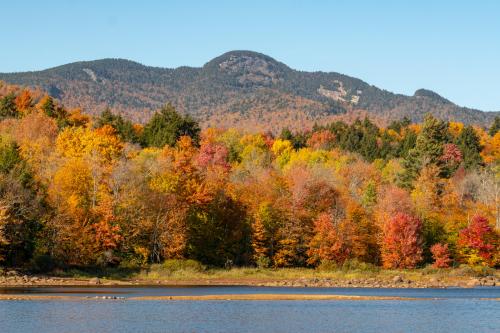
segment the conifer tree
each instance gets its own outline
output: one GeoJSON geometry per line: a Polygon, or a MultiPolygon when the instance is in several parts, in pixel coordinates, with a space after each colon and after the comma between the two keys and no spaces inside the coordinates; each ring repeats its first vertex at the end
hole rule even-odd
{"type": "Polygon", "coordinates": [[[425,117],[422,130],[417,137],[416,144],[414,148],[410,150],[403,164],[405,171],[402,175],[401,180],[403,186],[411,187],[413,182],[418,176],[422,168],[430,165],[434,165],[441,167],[443,163],[441,159],[443,152],[444,144],[449,141],[448,127],[447,123],[439,120],[429,114],[425,117]]]}
{"type": "Polygon", "coordinates": [[[16,97],[14,93],[11,93],[1,98],[0,99],[0,120],[5,118],[14,117],[18,114],[17,109],[15,102],[16,97]]]}
{"type": "Polygon", "coordinates": [[[162,147],[166,145],[174,146],[179,138],[182,136],[189,136],[196,143],[198,143],[200,130],[198,123],[189,116],[190,115],[183,116],[177,112],[171,104],[168,104],[154,115],[144,128],[142,140],[143,146],[149,146],[162,147]]]}
{"type": "Polygon", "coordinates": [[[464,166],[467,169],[473,169],[477,167],[483,163],[480,153],[482,149],[479,138],[472,126],[466,126],[461,132],[457,139],[457,145],[462,153],[464,166]]]}
{"type": "Polygon", "coordinates": [[[488,133],[492,138],[499,130],[500,132],[500,116],[496,116],[493,123],[490,128],[488,133]]]}

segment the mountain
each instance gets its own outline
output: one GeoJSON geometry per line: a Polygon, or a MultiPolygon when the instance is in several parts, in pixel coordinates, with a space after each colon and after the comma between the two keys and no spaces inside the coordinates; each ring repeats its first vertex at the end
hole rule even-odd
{"type": "Polygon", "coordinates": [[[430,90],[418,89],[413,96],[396,94],[378,88],[359,79],[333,72],[307,72],[295,70],[269,56],[249,51],[232,51],[213,59],[200,68],[182,67],[172,69],[145,66],[132,61],[120,59],[108,59],[73,63],[41,71],[14,73],[0,73],[0,80],[10,83],[41,88],[60,100],[68,107],[81,107],[86,113],[99,114],[106,106],[139,122],[146,122],[154,111],[169,101],[179,110],[191,114],[206,126],[231,126],[274,130],[286,126],[293,128],[309,126],[316,122],[321,123],[341,117],[366,114],[383,121],[399,119],[405,116],[415,121],[421,121],[424,114],[430,112],[443,119],[486,125],[499,113],[482,111],[458,106],[430,90]]]}

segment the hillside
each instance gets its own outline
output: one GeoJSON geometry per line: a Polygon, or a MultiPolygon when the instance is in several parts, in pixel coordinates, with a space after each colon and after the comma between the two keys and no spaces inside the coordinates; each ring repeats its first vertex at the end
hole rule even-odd
{"type": "Polygon", "coordinates": [[[488,124],[498,112],[486,112],[460,107],[431,91],[423,89],[417,90],[413,96],[395,94],[368,84],[358,79],[337,73],[296,71],[266,55],[248,51],[232,51],[224,54],[206,63],[202,68],[182,67],[171,69],[145,66],[129,60],[109,59],[73,63],[41,71],[0,74],[0,79],[9,83],[39,87],[59,99],[68,107],[81,107],[86,113],[98,114],[107,106],[139,122],[145,122],[155,110],[169,101],[181,111],[193,114],[203,125],[232,126],[275,130],[284,126],[295,128],[333,120],[341,115],[349,116],[368,113],[374,118],[384,121],[408,117],[415,121],[421,121],[425,113],[431,112],[439,118],[467,123],[488,124]]]}

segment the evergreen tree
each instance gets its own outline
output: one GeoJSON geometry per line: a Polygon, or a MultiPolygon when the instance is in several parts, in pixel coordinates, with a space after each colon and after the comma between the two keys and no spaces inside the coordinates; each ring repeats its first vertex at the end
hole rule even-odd
{"type": "Polygon", "coordinates": [[[400,157],[404,157],[408,155],[409,151],[415,147],[417,139],[417,134],[412,130],[408,130],[405,134],[399,145],[397,149],[398,155],[396,156],[400,157]]]}
{"type": "Polygon", "coordinates": [[[50,96],[45,96],[40,103],[40,109],[48,116],[53,118],[57,118],[56,109],[56,107],[53,98],[50,96]]]}
{"type": "Polygon", "coordinates": [[[0,120],[4,119],[5,118],[14,117],[18,114],[17,109],[15,102],[16,97],[14,93],[10,93],[0,99],[0,120]]]}
{"type": "Polygon", "coordinates": [[[496,116],[493,123],[490,128],[489,131],[489,135],[493,137],[500,129],[500,116],[496,116]]]}
{"type": "Polygon", "coordinates": [[[482,148],[479,138],[472,126],[467,126],[461,131],[460,135],[456,138],[456,143],[458,147],[462,153],[463,158],[463,162],[466,169],[472,169],[477,167],[482,164],[482,159],[480,155],[482,148]]]}
{"type": "Polygon", "coordinates": [[[370,180],[367,185],[362,197],[362,203],[365,208],[370,208],[374,206],[377,202],[377,191],[375,182],[372,180],[370,180]]]}
{"type": "Polygon", "coordinates": [[[106,108],[96,120],[96,127],[101,127],[105,125],[109,125],[113,127],[117,131],[118,135],[122,140],[135,143],[139,143],[139,138],[135,130],[131,121],[124,119],[121,115],[117,115],[113,114],[109,108],[106,108]]]}
{"type": "Polygon", "coordinates": [[[359,143],[358,151],[366,160],[371,161],[377,158],[381,158],[381,151],[378,145],[377,141],[379,132],[379,128],[374,124],[367,118],[365,118],[361,126],[361,139],[359,143]]]}
{"type": "Polygon", "coordinates": [[[403,166],[405,170],[400,179],[403,186],[407,187],[411,187],[413,182],[418,176],[422,168],[429,165],[436,165],[440,168],[442,164],[441,157],[443,153],[443,148],[445,143],[449,142],[450,138],[448,131],[448,124],[428,114],[425,118],[423,125],[422,130],[417,137],[415,147],[409,151],[407,156],[403,162],[403,166]]]}
{"type": "Polygon", "coordinates": [[[294,148],[294,149],[298,149],[306,147],[308,138],[306,134],[302,133],[297,133],[293,134],[288,128],[283,128],[279,137],[280,139],[285,140],[289,140],[292,144],[294,148]]]}
{"type": "Polygon", "coordinates": [[[279,138],[283,140],[287,140],[292,141],[293,139],[293,135],[289,128],[283,128],[279,137],[279,138]]]}
{"type": "Polygon", "coordinates": [[[179,138],[182,136],[190,136],[195,143],[198,143],[199,139],[200,128],[197,122],[188,115],[184,116],[180,115],[171,104],[168,104],[154,115],[144,128],[142,139],[142,144],[145,146],[149,146],[162,147],[166,145],[174,146],[179,138]]]}
{"type": "Polygon", "coordinates": [[[401,130],[402,129],[407,127],[411,124],[411,120],[405,116],[403,119],[396,121],[392,121],[388,127],[387,128],[387,129],[391,129],[399,133],[401,130]]]}

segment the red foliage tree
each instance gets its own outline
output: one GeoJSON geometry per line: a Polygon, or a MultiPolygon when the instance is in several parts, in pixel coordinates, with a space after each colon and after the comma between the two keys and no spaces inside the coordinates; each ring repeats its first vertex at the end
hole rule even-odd
{"type": "Polygon", "coordinates": [[[342,220],[335,223],[331,214],[323,213],[314,221],[314,230],[315,234],[310,243],[310,247],[308,251],[309,258],[308,261],[309,264],[317,264],[326,260],[341,264],[353,256],[353,242],[356,241],[355,228],[351,221],[347,220],[342,220]]]}
{"type": "Polygon", "coordinates": [[[327,150],[332,148],[335,142],[336,137],[335,136],[331,131],[327,130],[321,130],[323,131],[314,132],[308,140],[307,143],[308,146],[314,149],[325,149],[327,150]]]}
{"type": "Polygon", "coordinates": [[[484,217],[480,215],[477,215],[472,218],[471,224],[460,232],[458,242],[463,258],[464,256],[469,263],[478,263],[478,259],[490,265],[494,264],[495,257],[498,256],[499,249],[498,248],[498,235],[488,223],[488,220],[484,217]]]}
{"type": "Polygon", "coordinates": [[[381,245],[383,265],[386,268],[414,268],[422,259],[422,240],[421,233],[422,225],[421,221],[417,218],[405,213],[396,213],[396,215],[385,224],[383,230],[383,241],[381,245]]]}
{"type": "Polygon", "coordinates": [[[227,172],[231,167],[227,161],[228,155],[228,151],[226,147],[221,144],[207,143],[203,143],[200,148],[198,158],[198,163],[200,167],[205,168],[210,166],[213,167],[220,167],[227,172]]]}
{"type": "Polygon", "coordinates": [[[448,247],[448,244],[440,244],[438,243],[433,245],[430,249],[434,260],[433,267],[438,268],[447,268],[450,266],[451,260],[448,247]]]}
{"type": "Polygon", "coordinates": [[[458,147],[454,144],[445,144],[443,147],[443,153],[440,159],[445,162],[450,163],[459,163],[461,162],[463,158],[462,153],[458,147]]]}

